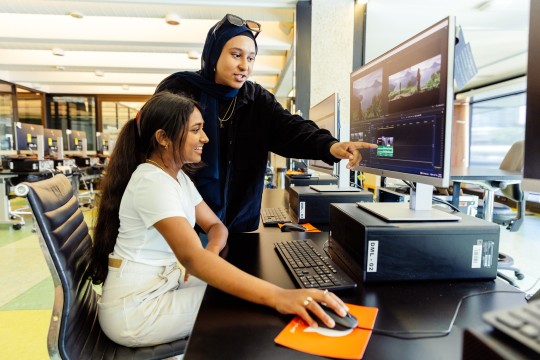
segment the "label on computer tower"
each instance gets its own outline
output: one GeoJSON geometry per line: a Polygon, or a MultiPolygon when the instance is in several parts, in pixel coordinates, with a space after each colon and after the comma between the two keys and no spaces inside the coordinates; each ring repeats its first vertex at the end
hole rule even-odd
{"type": "Polygon", "coordinates": [[[373,240],[368,241],[367,261],[366,272],[377,272],[378,252],[378,242],[380,241],[374,240],[373,240]]]}
{"type": "Polygon", "coordinates": [[[483,268],[481,267],[491,268],[493,261],[493,255],[494,241],[485,241],[482,239],[478,239],[476,245],[473,245],[472,254],[472,261],[471,268],[483,268]]]}
{"type": "Polygon", "coordinates": [[[472,261],[471,268],[481,268],[482,249],[482,245],[480,244],[476,244],[478,245],[473,245],[472,250],[472,261]]]}
{"type": "Polygon", "coordinates": [[[299,201],[299,219],[305,219],[305,201],[301,201],[300,203],[299,201]]]}

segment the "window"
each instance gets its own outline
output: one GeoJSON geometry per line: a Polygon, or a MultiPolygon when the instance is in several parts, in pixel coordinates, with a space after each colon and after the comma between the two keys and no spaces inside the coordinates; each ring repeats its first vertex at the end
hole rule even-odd
{"type": "MultiPolygon", "coordinates": [[[[96,150],[96,116],[95,97],[91,96],[60,96],[54,95],[47,98],[48,108],[49,114],[47,128],[58,129],[62,129],[65,135],[67,129],[74,130],[81,130],[86,132],[87,138],[87,146],[88,150],[96,150]]],[[[64,148],[67,149],[67,141],[65,141],[64,148]]]]}
{"type": "Polygon", "coordinates": [[[108,129],[116,129],[120,130],[124,126],[126,122],[135,117],[137,113],[144,103],[145,102],[136,102],[132,103],[109,101],[101,101],[102,121],[102,128],[104,132],[108,129]]]}
{"type": "Polygon", "coordinates": [[[514,142],[524,139],[526,99],[526,95],[524,91],[514,93],[501,95],[471,102],[471,122],[470,145],[470,166],[477,166],[498,167],[509,149],[514,142]]]}

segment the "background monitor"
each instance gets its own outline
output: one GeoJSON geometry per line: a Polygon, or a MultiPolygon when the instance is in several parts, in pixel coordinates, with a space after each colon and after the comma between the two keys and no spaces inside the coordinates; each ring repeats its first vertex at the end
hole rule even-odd
{"type": "Polygon", "coordinates": [[[540,161],[538,157],[540,153],[540,73],[538,69],[540,65],[540,1],[531,1],[530,8],[529,38],[528,59],[527,86],[527,101],[526,114],[525,137],[525,149],[523,175],[523,187],[525,191],[540,193],[540,161]]]}
{"type": "Polygon", "coordinates": [[[111,154],[114,148],[118,134],[116,133],[100,132],[96,132],[96,149],[97,153],[107,156],[111,154]]]}
{"type": "MultiPolygon", "coordinates": [[[[370,150],[362,154],[363,158],[358,167],[353,169],[383,176],[396,178],[416,183],[416,189],[410,203],[413,210],[432,211],[432,186],[447,187],[450,181],[450,154],[453,99],[453,64],[455,40],[455,27],[453,18],[449,17],[424,30],[398,46],[368,63],[352,73],[350,85],[351,96],[350,141],[363,141],[378,144],[378,148],[370,150]]],[[[411,212],[413,218],[417,215],[411,212]]]]}
{"type": "Polygon", "coordinates": [[[5,155],[11,155],[16,154],[14,139],[13,134],[13,129],[10,122],[7,124],[0,124],[0,154],[5,155]]]}
{"type": "MultiPolygon", "coordinates": [[[[338,138],[339,120],[339,97],[337,93],[335,93],[310,108],[309,113],[309,119],[315,122],[319,128],[328,130],[334,138],[338,138]]],[[[338,176],[338,170],[337,165],[330,165],[321,160],[308,160],[308,169],[313,171],[320,172],[335,176],[338,176]]]]}
{"type": "Polygon", "coordinates": [[[63,151],[63,131],[60,129],[50,129],[44,128],[44,152],[45,156],[48,156],[56,158],[59,153],[59,146],[58,139],[61,138],[62,140],[62,153],[63,151]]]}
{"type": "Polygon", "coordinates": [[[72,154],[76,154],[80,155],[88,150],[84,148],[86,140],[86,132],[81,130],[74,130],[66,129],[67,141],[67,150],[72,154]]]}
{"type": "Polygon", "coordinates": [[[41,125],[26,123],[16,122],[15,127],[16,149],[19,154],[30,155],[36,155],[40,149],[38,149],[38,137],[41,136],[42,137],[44,133],[44,127],[41,125]]]}

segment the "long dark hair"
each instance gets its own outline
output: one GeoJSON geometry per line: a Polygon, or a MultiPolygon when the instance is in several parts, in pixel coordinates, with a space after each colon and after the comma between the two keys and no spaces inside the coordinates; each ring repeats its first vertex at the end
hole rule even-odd
{"type": "MultiPolygon", "coordinates": [[[[186,133],[189,119],[195,108],[200,109],[199,105],[193,100],[184,96],[167,92],[161,92],[152,96],[142,108],[136,118],[127,122],[120,132],[104,176],[100,184],[101,195],[94,235],[94,241],[92,263],[93,271],[92,280],[94,284],[100,284],[104,282],[108,272],[108,256],[114,249],[120,225],[119,210],[122,197],[130,179],[137,166],[142,163],[155,152],[161,153],[163,149],[158,143],[154,135],[158,130],[162,129],[175,145],[175,161],[181,160],[180,149],[186,133]]],[[[199,166],[195,164],[185,164],[182,169],[187,172],[192,172],[199,166]]]]}

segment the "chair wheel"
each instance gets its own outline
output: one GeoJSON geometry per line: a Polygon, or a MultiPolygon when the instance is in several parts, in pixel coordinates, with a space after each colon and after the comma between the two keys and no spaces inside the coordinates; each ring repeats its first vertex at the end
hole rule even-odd
{"type": "Polygon", "coordinates": [[[515,276],[518,280],[522,280],[525,277],[523,273],[519,272],[515,272],[515,276]]]}
{"type": "Polygon", "coordinates": [[[13,226],[12,226],[14,230],[19,230],[23,227],[22,226],[21,224],[13,224],[13,226]]]}

